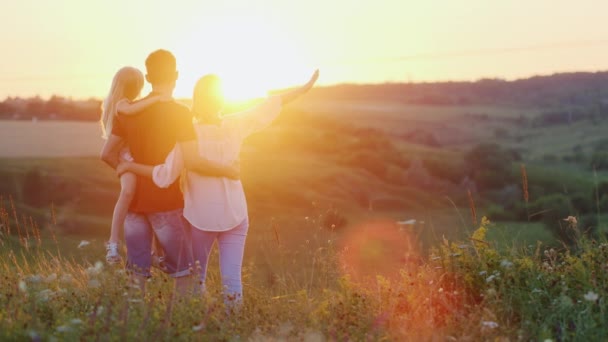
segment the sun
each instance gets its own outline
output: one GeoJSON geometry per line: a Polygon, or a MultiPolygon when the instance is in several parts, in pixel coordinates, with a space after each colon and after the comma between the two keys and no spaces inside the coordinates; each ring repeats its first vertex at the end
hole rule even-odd
{"type": "MultiPolygon", "coordinates": [[[[310,64],[304,62],[306,54],[296,44],[285,29],[268,23],[260,18],[241,17],[231,18],[224,17],[208,21],[195,28],[190,28],[189,33],[185,35],[177,51],[181,84],[192,87],[201,76],[210,73],[217,74],[222,80],[225,98],[229,101],[240,101],[263,97],[271,90],[287,88],[305,83],[314,69],[310,64]]],[[[181,92],[186,94],[192,90],[181,88],[181,92]]]]}

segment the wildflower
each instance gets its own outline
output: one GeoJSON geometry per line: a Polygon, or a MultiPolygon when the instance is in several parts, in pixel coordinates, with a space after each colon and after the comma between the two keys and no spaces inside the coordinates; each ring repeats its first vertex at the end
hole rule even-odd
{"type": "Polygon", "coordinates": [[[48,301],[54,294],[54,293],[52,290],[48,289],[44,289],[44,290],[39,291],[37,295],[38,299],[44,302],[48,301]]]}
{"type": "Polygon", "coordinates": [[[203,330],[205,326],[204,325],[203,323],[200,324],[192,327],[192,331],[197,332],[203,330]]]}
{"type": "Polygon", "coordinates": [[[487,273],[484,269],[483,271],[480,271],[479,274],[481,276],[485,275],[487,273]]]}
{"type": "Polygon", "coordinates": [[[63,274],[59,280],[62,283],[70,283],[74,280],[71,274],[63,274]]]}
{"type": "Polygon", "coordinates": [[[27,277],[26,280],[31,283],[38,283],[42,282],[43,279],[42,276],[38,275],[31,275],[27,277]]]}
{"type": "Polygon", "coordinates": [[[33,330],[29,330],[28,333],[28,335],[32,341],[39,341],[41,340],[40,336],[37,332],[33,330]]]}
{"type": "Polygon", "coordinates": [[[483,328],[495,329],[495,328],[499,327],[499,324],[495,322],[491,321],[482,321],[481,324],[483,328]]]}
{"type": "Polygon", "coordinates": [[[27,292],[27,284],[22,280],[20,280],[18,286],[20,291],[23,292],[27,292]]]}
{"type": "Polygon", "coordinates": [[[597,301],[599,299],[599,295],[595,293],[592,291],[588,291],[587,294],[584,295],[584,299],[588,301],[593,302],[597,301]]]}
{"type": "Polygon", "coordinates": [[[68,332],[72,330],[69,326],[61,325],[63,326],[59,326],[55,329],[59,332],[68,332]]]}
{"type": "Polygon", "coordinates": [[[488,283],[492,282],[496,277],[497,279],[497,276],[493,274],[486,278],[486,282],[488,283]]]}
{"type": "Polygon", "coordinates": [[[502,268],[507,268],[507,269],[512,267],[513,265],[513,263],[506,259],[503,259],[500,264],[502,268]]]}
{"type": "Polygon", "coordinates": [[[70,322],[72,323],[70,324],[77,325],[81,324],[84,322],[80,319],[76,318],[74,320],[73,318],[70,322]]]}
{"type": "Polygon", "coordinates": [[[97,261],[93,267],[89,267],[86,271],[88,275],[95,275],[100,274],[103,269],[103,263],[99,261],[97,261]]]}
{"type": "Polygon", "coordinates": [[[82,248],[87,246],[91,243],[89,241],[85,240],[81,240],[80,244],[79,242],[78,248],[82,248]]]}
{"type": "Polygon", "coordinates": [[[102,285],[101,284],[97,279],[93,279],[88,282],[88,287],[91,288],[98,288],[102,285]]]}

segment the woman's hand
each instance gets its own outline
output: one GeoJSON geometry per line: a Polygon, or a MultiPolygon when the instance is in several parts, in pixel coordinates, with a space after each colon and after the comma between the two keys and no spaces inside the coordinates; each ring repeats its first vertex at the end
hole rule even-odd
{"type": "Polygon", "coordinates": [[[131,166],[132,163],[127,161],[123,161],[119,163],[119,164],[116,168],[116,173],[119,177],[123,175],[124,173],[131,172],[130,170],[131,166]]]}
{"type": "Polygon", "coordinates": [[[239,180],[240,178],[240,163],[237,159],[237,161],[235,161],[229,166],[225,170],[227,178],[235,180],[239,180]]]}
{"type": "Polygon", "coordinates": [[[306,92],[312,88],[316,82],[319,76],[319,71],[317,68],[314,73],[310,79],[303,87],[304,92],[306,92]]]}

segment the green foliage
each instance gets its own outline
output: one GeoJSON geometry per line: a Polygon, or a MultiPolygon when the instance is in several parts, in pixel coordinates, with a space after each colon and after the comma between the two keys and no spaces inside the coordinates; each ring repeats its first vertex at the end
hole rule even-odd
{"type": "Polygon", "coordinates": [[[592,169],[599,170],[607,170],[608,168],[608,152],[602,151],[598,152],[596,152],[592,155],[590,164],[592,169]]]}
{"type": "Polygon", "coordinates": [[[515,159],[513,152],[505,149],[499,145],[494,143],[485,143],[474,146],[465,156],[465,162],[470,173],[480,189],[486,190],[497,189],[512,182],[513,178],[511,172],[511,165],[515,159]]]}
{"type": "MultiPolygon", "coordinates": [[[[254,242],[265,245],[270,276],[259,276],[262,263],[247,260],[243,272],[245,291],[244,305],[238,310],[227,309],[222,302],[219,271],[213,254],[205,295],[188,296],[174,300],[170,278],[158,272],[146,284],[147,290],[144,296],[131,286],[123,269],[104,266],[94,260],[103,258],[102,250],[93,245],[78,249],[79,258],[61,257],[67,250],[58,246],[66,238],[37,235],[37,227],[21,226],[17,237],[6,233],[13,224],[0,206],[0,340],[256,340],[545,340],[601,340],[608,332],[607,298],[608,294],[608,274],[604,271],[608,260],[608,245],[580,237],[576,250],[542,248],[542,244],[521,248],[496,249],[489,237],[495,228],[485,217],[467,241],[437,241],[428,258],[408,252],[391,274],[366,274],[351,278],[349,269],[357,265],[344,263],[348,248],[321,226],[322,217],[304,220],[301,228],[308,232],[310,240],[295,248],[285,248],[279,239],[280,229],[275,228],[276,239],[265,240],[258,234],[254,242]]],[[[378,244],[371,236],[360,242],[378,244]]],[[[376,249],[363,248],[367,253],[376,249]]]]}

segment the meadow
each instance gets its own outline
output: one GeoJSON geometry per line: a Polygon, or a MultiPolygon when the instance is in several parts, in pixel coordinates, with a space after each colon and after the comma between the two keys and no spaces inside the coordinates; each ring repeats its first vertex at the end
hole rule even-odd
{"type": "Polygon", "coordinates": [[[217,254],[212,261],[208,295],[172,303],[169,279],[156,271],[143,298],[128,287],[123,269],[105,266],[103,244],[109,231],[110,215],[120,187],[115,176],[97,157],[102,143],[97,122],[0,121],[2,141],[0,152],[0,271],[0,340],[295,340],[306,341],[343,340],[604,340],[607,335],[608,246],[606,239],[608,200],[608,172],[594,159],[605,144],[602,134],[608,121],[593,118],[546,125],[547,109],[537,105],[473,104],[428,105],[378,97],[312,96],[289,107],[271,128],[248,139],[242,154],[242,177],[250,207],[251,226],[246,250],[244,274],[245,304],[241,311],[227,313],[220,299],[217,254]],[[399,225],[402,220],[413,220],[413,224],[399,225]]]}

